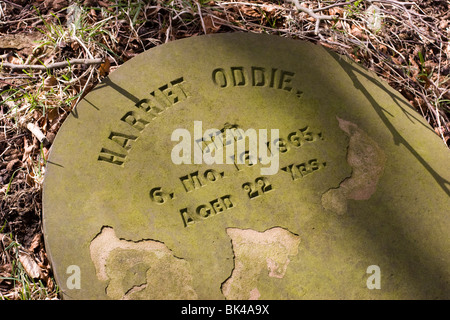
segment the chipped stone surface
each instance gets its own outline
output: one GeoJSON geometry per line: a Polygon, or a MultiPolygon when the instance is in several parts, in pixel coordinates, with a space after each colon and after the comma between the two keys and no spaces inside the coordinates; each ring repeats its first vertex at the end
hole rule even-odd
{"type": "Polygon", "coordinates": [[[104,227],[99,235],[91,242],[90,249],[91,258],[96,268],[98,280],[109,281],[106,289],[107,295],[114,299],[196,299],[197,295],[193,289],[189,263],[182,259],[175,257],[169,249],[161,242],[150,240],[144,240],[137,242],[118,239],[112,227],[104,227]]]}
{"type": "Polygon", "coordinates": [[[350,138],[348,149],[347,162],[353,169],[351,177],[347,178],[340,184],[338,188],[328,190],[322,197],[322,205],[327,209],[339,214],[345,214],[347,211],[347,199],[360,200],[368,200],[376,190],[378,181],[383,172],[386,160],[386,156],[377,143],[355,124],[338,117],[339,126],[350,138]]]}
{"type": "Polygon", "coordinates": [[[290,261],[289,257],[297,255],[300,241],[299,236],[294,234],[283,228],[277,227],[261,232],[249,229],[244,230],[235,228],[228,228],[227,233],[230,237],[232,242],[235,259],[235,267],[230,277],[222,284],[222,292],[227,299],[244,299],[255,300],[260,297],[260,293],[256,285],[259,277],[266,275],[270,277],[282,279],[286,272],[290,261]]]}

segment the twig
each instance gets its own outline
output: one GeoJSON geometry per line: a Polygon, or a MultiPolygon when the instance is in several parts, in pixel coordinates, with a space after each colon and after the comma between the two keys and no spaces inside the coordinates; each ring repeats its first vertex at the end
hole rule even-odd
{"type": "MultiPolygon", "coordinates": [[[[75,35],[73,37],[83,48],[86,52],[90,58],[90,59],[94,59],[94,57],[82,41],[75,35]]],[[[104,62],[103,60],[102,62],[104,62]]]]}
{"type": "MultiPolygon", "coordinates": [[[[216,4],[220,7],[223,5],[241,5],[257,7],[266,8],[275,8],[281,10],[291,10],[293,9],[288,9],[282,6],[281,6],[274,4],[269,4],[271,5],[266,4],[262,4],[246,2],[221,2],[216,4]]],[[[353,0],[355,1],[357,0],[353,0]]]]}
{"type": "Polygon", "coordinates": [[[319,26],[321,21],[324,20],[335,20],[339,18],[339,16],[337,15],[319,15],[315,13],[312,9],[304,8],[306,7],[301,6],[298,0],[288,0],[289,2],[293,2],[297,10],[306,13],[310,16],[316,20],[315,29],[314,31],[315,35],[319,35],[319,26]]]}
{"type": "Polygon", "coordinates": [[[357,0],[351,0],[347,2],[341,2],[330,5],[325,7],[317,8],[312,10],[313,12],[317,12],[330,9],[331,8],[338,6],[342,6],[352,4],[354,2],[359,1],[357,0]]]}
{"type": "Polygon", "coordinates": [[[417,3],[411,2],[404,2],[392,0],[373,0],[369,2],[372,2],[385,3],[389,5],[395,5],[393,4],[400,6],[413,5],[417,5],[417,3]]]}
{"type": "Polygon", "coordinates": [[[0,81],[8,80],[25,79],[32,79],[36,78],[36,77],[29,75],[17,75],[19,76],[5,77],[0,77],[0,81]]]}
{"type": "Polygon", "coordinates": [[[73,109],[75,109],[79,102],[84,96],[84,93],[90,82],[93,74],[94,73],[94,69],[92,69],[88,78],[80,94],[77,99],[75,104],[74,105],[73,109]]]}
{"type": "Polygon", "coordinates": [[[207,35],[207,32],[204,21],[202,15],[201,7],[199,2],[197,1],[196,0],[197,9],[198,7],[198,12],[201,22],[202,27],[205,35],[206,33],[207,35]]]}
{"type": "Polygon", "coordinates": [[[23,7],[15,3],[11,2],[7,0],[2,0],[5,2],[9,4],[18,8],[23,8],[23,7]]]}
{"type": "Polygon", "coordinates": [[[46,137],[42,132],[38,126],[35,124],[30,122],[28,123],[27,124],[27,129],[41,142],[43,142],[46,137]]]}
{"type": "Polygon", "coordinates": [[[82,64],[91,65],[100,64],[104,62],[104,58],[99,58],[95,59],[74,59],[67,61],[58,62],[46,65],[33,65],[19,64],[15,64],[6,62],[0,63],[0,67],[10,68],[12,70],[33,69],[34,70],[46,70],[51,69],[62,68],[66,67],[70,65],[75,65],[82,64]]]}

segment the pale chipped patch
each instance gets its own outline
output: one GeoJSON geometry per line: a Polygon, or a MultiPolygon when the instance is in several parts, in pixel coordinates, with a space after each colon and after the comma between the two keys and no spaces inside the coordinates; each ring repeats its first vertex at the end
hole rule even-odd
{"type": "Polygon", "coordinates": [[[283,278],[287,270],[288,265],[290,261],[289,257],[297,255],[300,241],[299,236],[294,234],[287,230],[279,227],[275,227],[264,232],[260,232],[249,229],[244,230],[235,228],[229,228],[226,230],[231,239],[234,256],[235,267],[231,275],[222,285],[222,292],[227,299],[249,299],[254,300],[260,298],[260,293],[257,287],[258,280],[265,274],[270,277],[283,278]]]}
{"type": "Polygon", "coordinates": [[[328,190],[322,197],[322,204],[324,208],[339,214],[345,214],[347,211],[347,199],[360,200],[368,200],[375,193],[377,185],[385,167],[386,157],[383,151],[373,139],[372,139],[362,130],[355,124],[337,117],[340,127],[350,138],[347,156],[347,162],[352,168],[352,175],[341,182],[338,188],[328,190]]]}
{"type": "Polygon", "coordinates": [[[90,255],[95,267],[98,280],[109,281],[106,290],[107,295],[114,299],[196,299],[197,295],[192,286],[192,277],[189,263],[182,259],[175,257],[165,244],[152,240],[144,240],[136,242],[118,239],[112,227],[103,227],[100,234],[91,241],[90,248],[90,255]]]}
{"type": "Polygon", "coordinates": [[[260,297],[261,296],[259,290],[256,288],[254,288],[254,289],[250,291],[250,296],[249,300],[258,300],[260,297]]]}

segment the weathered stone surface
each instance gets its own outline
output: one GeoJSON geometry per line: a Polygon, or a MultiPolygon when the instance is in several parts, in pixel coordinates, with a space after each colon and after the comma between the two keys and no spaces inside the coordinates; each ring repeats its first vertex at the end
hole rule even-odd
{"type": "Polygon", "coordinates": [[[289,257],[298,254],[298,245],[300,241],[299,237],[281,228],[276,228],[268,230],[264,232],[258,232],[250,229],[244,230],[234,228],[230,228],[226,230],[232,240],[235,266],[231,275],[222,285],[222,291],[226,299],[255,300],[261,296],[256,285],[259,277],[263,274],[267,274],[267,276],[277,278],[283,278],[286,272],[289,262],[289,257]]]}
{"type": "Polygon", "coordinates": [[[197,297],[191,285],[192,279],[189,268],[189,263],[173,256],[169,249],[162,243],[150,240],[146,241],[132,242],[118,239],[112,228],[105,227],[99,235],[91,241],[90,248],[91,259],[95,265],[98,280],[109,281],[106,291],[107,295],[114,299],[137,299],[141,298],[154,299],[196,299],[197,297]]]}
{"type": "Polygon", "coordinates": [[[432,130],[401,96],[372,74],[319,46],[272,36],[249,34],[221,34],[185,39],[157,47],[136,57],[114,72],[86,96],[60,130],[53,145],[44,184],[43,226],[47,250],[52,261],[57,281],[67,299],[441,299],[450,299],[450,250],[449,229],[450,183],[449,152],[432,130]],[[272,139],[272,129],[278,129],[279,139],[268,144],[272,162],[264,162],[264,144],[254,141],[259,151],[256,157],[238,150],[234,162],[219,164],[205,163],[227,150],[227,142],[240,140],[238,132],[230,129],[254,130],[262,140],[264,128],[272,139]],[[369,289],[376,274],[366,273],[375,264],[381,272],[380,289],[369,289]],[[216,127],[223,135],[198,139],[199,123],[202,133],[216,127]],[[201,146],[205,154],[202,163],[196,163],[196,146],[201,146]],[[192,153],[187,155],[180,146],[189,138],[192,153]],[[175,164],[173,159],[177,156],[192,163],[175,164]],[[276,170],[270,174],[262,173],[271,166],[276,170]],[[226,139],[226,132],[232,132],[231,140],[226,139]],[[249,158],[241,165],[237,159],[249,158]]]}

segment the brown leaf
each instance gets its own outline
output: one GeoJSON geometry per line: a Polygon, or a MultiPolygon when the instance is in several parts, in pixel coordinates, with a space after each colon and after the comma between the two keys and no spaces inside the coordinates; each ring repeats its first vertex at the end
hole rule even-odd
{"type": "Polygon", "coordinates": [[[76,41],[72,41],[74,42],[71,42],[70,47],[71,45],[72,50],[76,51],[80,48],[80,44],[76,41]]]}
{"type": "Polygon", "coordinates": [[[221,27],[220,24],[215,24],[212,18],[213,17],[209,15],[204,18],[204,22],[206,30],[206,33],[216,33],[220,28],[221,27]]]}
{"type": "Polygon", "coordinates": [[[253,7],[244,5],[242,6],[240,6],[241,11],[246,15],[253,17],[261,17],[261,13],[254,9],[253,7]]]}
{"type": "Polygon", "coordinates": [[[30,155],[34,152],[35,146],[33,143],[29,144],[28,140],[24,138],[24,152],[22,158],[22,162],[26,161],[26,160],[29,156],[30,155]]]}
{"type": "Polygon", "coordinates": [[[397,58],[393,56],[391,56],[391,59],[394,64],[401,66],[402,64],[401,58],[399,58],[401,57],[397,58]]]}
{"type": "Polygon", "coordinates": [[[41,269],[35,260],[27,253],[23,251],[19,251],[19,260],[24,268],[26,272],[31,278],[35,279],[39,279],[41,276],[41,269]]]}
{"type": "Polygon", "coordinates": [[[414,57],[413,55],[409,55],[409,62],[411,66],[410,68],[412,75],[413,80],[416,80],[420,70],[420,68],[419,66],[414,59],[414,57]]]}
{"type": "Polygon", "coordinates": [[[51,77],[47,77],[44,81],[44,88],[48,88],[56,85],[57,83],[57,79],[53,76],[49,76],[51,77]]]}
{"type": "Polygon", "coordinates": [[[384,54],[387,54],[387,50],[388,51],[386,46],[384,44],[380,44],[378,47],[378,50],[384,54]]]}
{"type": "Polygon", "coordinates": [[[7,60],[8,60],[9,63],[15,64],[19,65],[22,64],[22,60],[19,58],[12,56],[8,56],[7,60]]]}
{"type": "Polygon", "coordinates": [[[108,75],[109,74],[111,65],[109,59],[105,59],[105,62],[101,64],[99,68],[100,76],[104,77],[108,75]]]}
{"type": "Polygon", "coordinates": [[[54,11],[58,11],[66,7],[68,7],[69,3],[69,1],[67,0],[45,0],[44,2],[44,6],[49,9],[53,9],[54,11]]]}
{"type": "Polygon", "coordinates": [[[355,25],[354,24],[351,28],[350,32],[351,34],[359,39],[367,39],[367,36],[362,29],[355,25]]]}
{"type": "Polygon", "coordinates": [[[424,85],[425,89],[428,89],[431,84],[431,82],[427,76],[423,74],[418,76],[418,79],[425,83],[424,85]]]}
{"type": "Polygon", "coordinates": [[[107,10],[112,12],[114,10],[112,6],[107,2],[109,1],[104,0],[106,1],[99,0],[98,3],[98,5],[107,9],[107,10]]]}
{"type": "Polygon", "coordinates": [[[22,162],[18,159],[13,159],[15,160],[10,161],[7,165],[6,167],[7,171],[12,171],[14,167],[17,163],[21,163],[22,162]]]}
{"type": "Polygon", "coordinates": [[[5,279],[6,278],[11,277],[12,269],[12,267],[10,263],[8,263],[6,264],[0,265],[0,285],[5,279]]]}
{"type": "Polygon", "coordinates": [[[51,123],[53,124],[54,121],[58,119],[60,115],[59,112],[58,108],[49,108],[47,111],[47,120],[51,123]]]}
{"type": "Polygon", "coordinates": [[[329,9],[329,15],[333,15],[331,16],[338,15],[339,17],[343,17],[344,15],[344,10],[342,8],[338,7],[334,7],[329,9]]]}
{"type": "MultiPolygon", "coordinates": [[[[37,41],[43,39],[42,33],[38,31],[29,33],[25,32],[14,34],[0,34],[0,48],[5,49],[14,49],[19,50],[26,55],[30,54],[37,41]]],[[[10,62],[8,56],[8,62],[16,63],[11,61],[10,62]]]]}
{"type": "Polygon", "coordinates": [[[37,250],[35,249],[40,249],[42,245],[42,235],[38,233],[34,236],[29,248],[29,251],[33,252],[37,250]]]}

